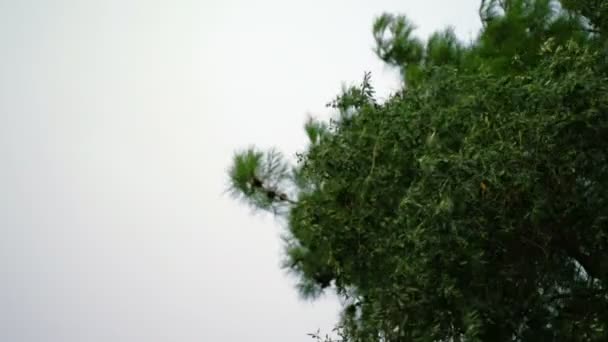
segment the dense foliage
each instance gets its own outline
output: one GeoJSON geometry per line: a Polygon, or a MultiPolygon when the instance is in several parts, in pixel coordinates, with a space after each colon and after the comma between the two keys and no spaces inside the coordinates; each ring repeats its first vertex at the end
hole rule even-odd
{"type": "Polygon", "coordinates": [[[253,148],[237,153],[230,171],[233,193],[258,208],[271,210],[285,219],[287,230],[285,239],[286,267],[299,275],[301,293],[312,296],[332,287],[345,301],[339,333],[344,341],[608,341],[608,92],[605,36],[608,29],[608,4],[601,0],[554,1],[546,0],[481,1],[480,13],[484,25],[476,41],[465,45],[449,30],[434,34],[425,43],[413,36],[414,27],[405,16],[380,15],[372,28],[379,58],[401,69],[405,87],[381,104],[376,99],[367,73],[361,85],[348,89],[330,103],[337,116],[328,123],[311,120],[304,126],[311,142],[292,167],[275,150],[265,153],[253,148]]]}

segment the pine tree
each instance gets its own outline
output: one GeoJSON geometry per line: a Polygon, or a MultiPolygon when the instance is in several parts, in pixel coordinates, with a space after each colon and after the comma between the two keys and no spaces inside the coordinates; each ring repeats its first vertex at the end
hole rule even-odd
{"type": "Polygon", "coordinates": [[[479,6],[483,27],[474,43],[461,43],[450,29],[432,35],[425,43],[414,36],[414,25],[405,16],[386,14],[378,17],[372,28],[378,57],[401,70],[405,87],[381,104],[375,99],[369,73],[360,85],[347,89],[329,104],[337,114],[329,123],[310,120],[304,126],[311,143],[298,156],[297,165],[289,165],[277,151],[262,152],[253,147],[237,153],[229,173],[234,195],[259,209],[269,210],[286,219],[285,267],[299,275],[301,294],[312,297],[331,287],[345,302],[339,327],[343,341],[608,341],[608,89],[605,39],[608,33],[608,5],[605,1],[485,0],[479,6]]]}

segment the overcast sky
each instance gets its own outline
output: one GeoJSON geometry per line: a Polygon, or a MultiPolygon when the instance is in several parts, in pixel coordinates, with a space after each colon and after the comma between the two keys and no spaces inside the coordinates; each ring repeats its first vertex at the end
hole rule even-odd
{"type": "Polygon", "coordinates": [[[338,303],[331,295],[313,303],[299,301],[291,279],[279,267],[281,253],[280,228],[270,216],[258,215],[222,194],[226,184],[225,172],[234,150],[254,143],[262,147],[277,146],[289,156],[306,145],[302,125],[307,114],[328,115],[324,105],[338,93],[342,83],[360,82],[364,71],[372,71],[373,82],[383,97],[399,84],[395,71],[385,68],[373,54],[370,30],[373,18],[384,11],[407,13],[418,25],[421,36],[451,23],[459,35],[468,40],[476,34],[478,0],[377,0],[373,1],[199,0],[71,0],[0,0],[0,342],[145,342],[236,341],[287,342],[309,341],[306,332],[329,330],[337,319],[338,303]]]}

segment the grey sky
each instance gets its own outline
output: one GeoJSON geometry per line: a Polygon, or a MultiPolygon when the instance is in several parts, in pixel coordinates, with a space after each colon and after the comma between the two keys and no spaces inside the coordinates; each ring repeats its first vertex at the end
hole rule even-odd
{"type": "Polygon", "coordinates": [[[359,82],[364,71],[372,71],[374,83],[382,95],[397,87],[397,76],[373,56],[370,29],[373,18],[384,11],[407,13],[418,25],[420,36],[451,23],[461,37],[471,38],[477,30],[477,0],[323,1],[236,0],[214,1],[177,0],[19,1],[0,0],[0,289],[0,341],[22,342],[291,341],[310,341],[305,334],[320,328],[328,330],[337,319],[337,302],[331,295],[313,304],[299,301],[291,279],[279,269],[281,228],[268,216],[251,216],[249,210],[223,195],[225,171],[234,150],[255,143],[262,147],[277,146],[289,156],[306,145],[302,125],[307,113],[326,116],[325,103],[338,93],[342,82],[359,82]]]}

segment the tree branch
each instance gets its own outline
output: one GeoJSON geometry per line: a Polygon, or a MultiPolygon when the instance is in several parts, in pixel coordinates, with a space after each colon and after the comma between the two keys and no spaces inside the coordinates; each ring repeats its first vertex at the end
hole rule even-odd
{"type": "Polygon", "coordinates": [[[271,201],[278,200],[282,202],[286,202],[294,205],[298,203],[294,200],[290,199],[288,195],[270,187],[264,185],[263,181],[256,177],[251,180],[252,187],[256,188],[263,192],[271,201]]]}

